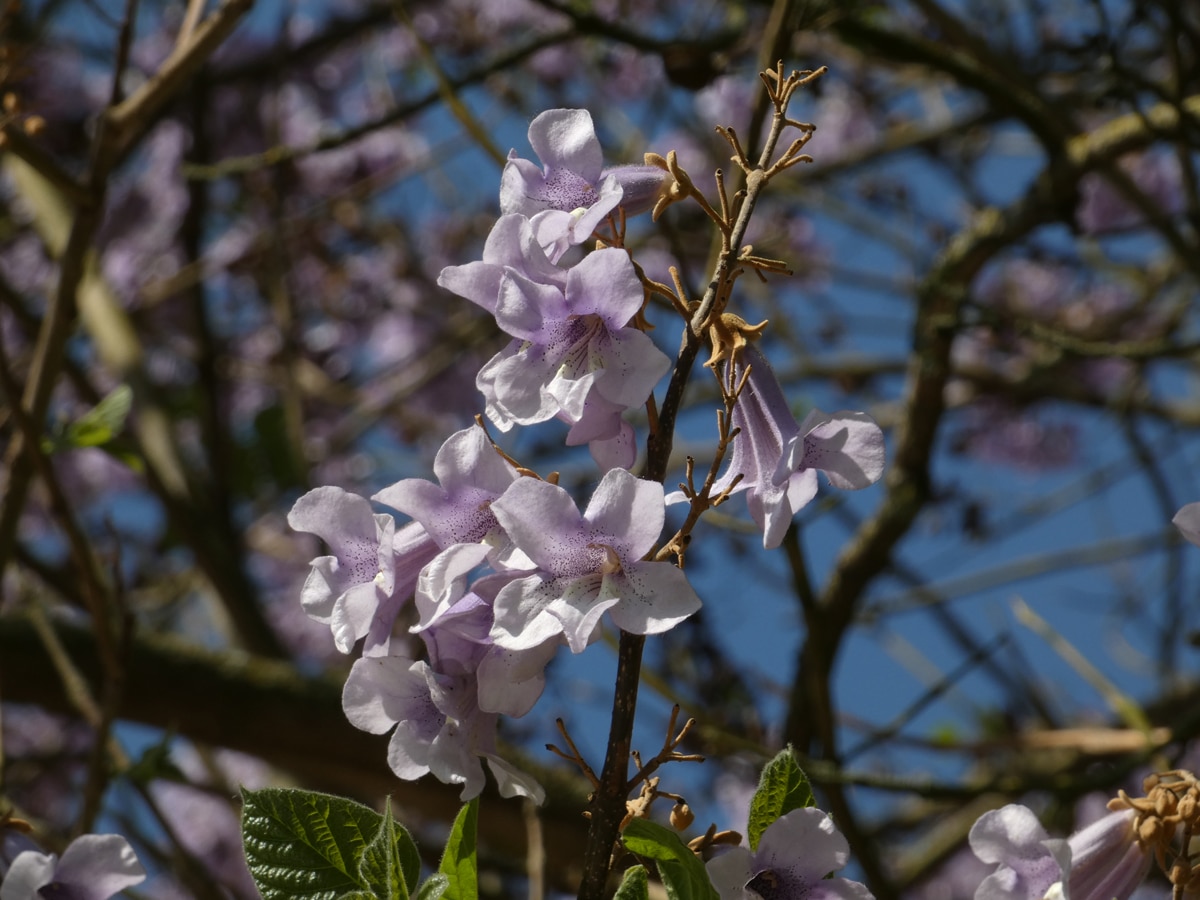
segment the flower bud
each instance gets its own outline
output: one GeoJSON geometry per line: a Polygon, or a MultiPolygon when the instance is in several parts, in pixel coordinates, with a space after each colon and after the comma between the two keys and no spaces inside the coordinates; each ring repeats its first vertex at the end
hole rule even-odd
{"type": "Polygon", "coordinates": [[[1182,820],[1188,822],[1194,821],[1197,813],[1197,800],[1195,794],[1190,791],[1180,799],[1177,807],[1177,811],[1182,820]]]}
{"type": "Polygon", "coordinates": [[[1155,793],[1154,801],[1156,813],[1161,817],[1170,815],[1175,812],[1177,804],[1176,796],[1168,790],[1160,790],[1155,793]]]}
{"type": "Polygon", "coordinates": [[[695,817],[688,804],[682,801],[678,801],[673,807],[670,813],[669,819],[671,826],[677,830],[681,831],[691,826],[695,817]]]}

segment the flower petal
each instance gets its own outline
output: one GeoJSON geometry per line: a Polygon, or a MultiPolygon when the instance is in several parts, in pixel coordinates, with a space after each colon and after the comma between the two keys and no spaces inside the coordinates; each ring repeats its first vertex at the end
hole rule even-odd
{"type": "Polygon", "coordinates": [[[288,515],[288,524],[294,530],[317,535],[333,548],[340,548],[347,539],[370,542],[377,541],[376,518],[370,504],[365,498],[334,486],[322,486],[309,491],[297,500],[288,515]]]}
{"type": "Polygon", "coordinates": [[[884,471],[885,447],[882,431],[870,416],[861,412],[841,411],[831,414],[812,409],[800,426],[801,437],[794,437],[785,448],[776,479],[781,480],[782,471],[809,468],[823,470],[834,486],[843,489],[862,489],[878,481],[884,471]]]}
{"type": "Polygon", "coordinates": [[[829,872],[841,870],[849,859],[849,845],[828,814],[814,807],[808,807],[794,810],[779,818],[763,832],[755,856],[756,868],[778,870],[796,867],[802,859],[802,869],[819,879],[829,872]],[[803,848],[802,855],[797,848],[803,848]]]}
{"type": "Polygon", "coordinates": [[[619,598],[614,595],[603,596],[600,591],[603,583],[601,575],[596,574],[569,580],[560,596],[551,601],[546,607],[547,612],[559,619],[562,633],[572,653],[582,653],[592,641],[603,613],[617,604],[619,598]]]}
{"type": "Polygon", "coordinates": [[[745,847],[735,847],[716,856],[706,863],[706,869],[714,887],[720,895],[721,900],[750,900],[756,896],[746,890],[745,886],[757,872],[752,871],[754,864],[754,855],[745,847]]]}
{"type": "Polygon", "coordinates": [[[423,664],[402,656],[379,656],[355,660],[344,686],[342,700],[344,712],[351,724],[360,730],[375,734],[385,733],[398,722],[411,718],[430,704],[428,687],[423,673],[423,664]]]}
{"type": "Polygon", "coordinates": [[[600,316],[611,331],[624,328],[643,306],[644,290],[632,261],[625,249],[607,248],[589,254],[567,272],[565,299],[571,314],[578,315],[594,314],[600,316]]]}
{"type": "Polygon", "coordinates": [[[557,575],[580,573],[580,555],[588,543],[590,530],[569,494],[562,488],[534,478],[517,479],[491,506],[501,525],[517,545],[544,571],[557,575]]]}
{"type": "Polygon", "coordinates": [[[512,650],[528,650],[562,634],[562,625],[560,619],[548,612],[549,605],[561,596],[561,586],[558,579],[546,579],[539,574],[513,581],[499,592],[494,605],[495,620],[490,636],[495,645],[512,650]]]}
{"type": "Polygon", "coordinates": [[[86,834],[78,837],[63,852],[54,875],[54,882],[77,889],[71,896],[86,900],[104,900],[127,888],[145,881],[146,872],[128,841],[124,837],[114,834],[86,834]]]}
{"type": "Polygon", "coordinates": [[[596,135],[591,115],[586,109],[553,109],[542,112],[532,120],[528,130],[528,138],[532,148],[547,169],[563,168],[595,185],[599,180],[603,165],[602,148],[596,135]]]}
{"type": "Polygon", "coordinates": [[[557,651],[560,641],[555,637],[527,650],[513,650],[493,645],[481,661],[476,674],[478,682],[478,705],[481,710],[517,717],[527,714],[542,694],[545,684],[544,670],[557,651]]]}
{"type": "Polygon", "coordinates": [[[508,431],[514,424],[527,425],[536,424],[552,418],[559,410],[558,402],[544,387],[554,376],[558,362],[547,357],[544,347],[525,345],[514,339],[482,367],[477,374],[476,385],[487,400],[487,415],[501,430],[508,431]]]}
{"type": "Polygon", "coordinates": [[[599,601],[606,601],[609,596],[618,596],[619,600],[610,612],[613,622],[624,631],[645,635],[663,633],[700,609],[701,600],[689,583],[684,572],[669,562],[642,562],[627,565],[624,574],[606,576],[599,597],[599,601]]]}
{"type": "Polygon", "coordinates": [[[26,850],[17,855],[0,884],[0,900],[36,900],[39,896],[39,889],[52,882],[55,870],[56,858],[53,854],[44,854],[36,851],[26,850]]]}
{"type": "Polygon", "coordinates": [[[540,805],[545,801],[545,790],[529,775],[521,771],[494,754],[485,754],[484,757],[497,781],[499,790],[502,797],[525,796],[533,800],[535,804],[540,805]]]}
{"type": "Polygon", "coordinates": [[[1200,546],[1200,502],[1194,502],[1184,506],[1177,512],[1172,521],[1186,539],[1192,543],[1200,546]]]}
{"type": "Polygon", "coordinates": [[[639,478],[624,469],[613,469],[606,473],[593,493],[583,518],[595,531],[608,536],[615,548],[618,543],[625,562],[634,562],[650,550],[661,534],[665,517],[665,507],[662,484],[639,478]]]}
{"type": "Polygon", "coordinates": [[[998,863],[1000,868],[981,884],[975,895],[976,900],[1041,900],[1053,884],[1066,881],[1065,873],[1070,873],[1071,849],[1066,840],[1050,839],[1034,814],[1023,806],[1011,804],[986,813],[976,821],[969,834],[969,843],[976,856],[985,862],[998,863]]]}

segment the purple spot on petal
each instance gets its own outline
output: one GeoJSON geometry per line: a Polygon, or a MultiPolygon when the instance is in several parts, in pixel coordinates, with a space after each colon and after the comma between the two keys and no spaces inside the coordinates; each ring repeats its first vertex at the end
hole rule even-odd
{"type": "Polygon", "coordinates": [[[564,169],[556,169],[548,172],[545,177],[545,184],[539,196],[531,198],[548,204],[549,208],[570,212],[576,209],[590,207],[599,200],[599,195],[591,184],[576,174],[564,169]]]}

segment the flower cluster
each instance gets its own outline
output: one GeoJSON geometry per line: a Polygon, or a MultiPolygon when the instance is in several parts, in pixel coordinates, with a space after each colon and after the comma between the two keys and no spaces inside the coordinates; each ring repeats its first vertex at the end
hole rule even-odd
{"type": "MultiPolygon", "coordinates": [[[[603,475],[582,512],[567,490],[522,468],[495,446],[481,426],[458,431],[444,443],[433,464],[437,482],[405,478],[370,499],[409,519],[404,526],[363,498],[329,486],[300,497],[288,518],[291,528],[321,536],[331,552],[314,560],[301,597],[306,613],[329,626],[339,651],[362,650],[344,685],[343,704],[348,719],[361,730],[390,735],[389,762],[394,773],[409,780],[430,772],[446,783],[462,784],[464,800],[483,790],[485,761],[505,794],[541,797],[541,788],[501,759],[496,741],[499,716],[524,716],[542,695],[545,667],[562,645],[579,654],[596,640],[605,617],[624,632],[644,636],[668,630],[699,609],[701,601],[669,553],[658,552],[668,503],[660,483],[635,477],[636,443],[626,412],[644,405],[671,362],[644,331],[643,311],[650,288],[622,244],[624,217],[651,208],[668,187],[669,172],[652,165],[607,167],[588,112],[559,109],[535,117],[528,134],[542,166],[511,155],[501,178],[499,217],[478,260],[443,269],[438,283],[489,312],[511,341],[480,369],[476,380],[488,417],[502,432],[555,419],[567,424],[566,444],[587,446],[603,475]],[[393,635],[399,611],[412,596],[416,621],[409,631],[424,645],[419,657],[393,635]],[[599,230],[608,236],[589,252],[572,252],[599,230]]],[[[747,380],[732,421],[738,428],[728,472],[715,491],[746,491],[767,547],[777,546],[793,514],[816,494],[818,469],[840,488],[862,488],[880,478],[883,465],[883,433],[864,413],[812,414],[797,424],[762,353],[746,346],[729,377],[747,380]]]]}
{"type": "Polygon", "coordinates": [[[495,448],[481,426],[458,431],[445,442],[433,463],[437,482],[403,479],[370,498],[412,520],[402,526],[363,498],[332,487],[317,488],[298,500],[288,518],[292,528],[321,536],[331,552],[314,560],[301,598],[308,615],[329,625],[338,648],[348,654],[361,640],[362,656],[353,664],[343,695],[345,713],[355,726],[374,733],[392,732],[388,763],[401,778],[416,778],[430,771],[446,783],[462,783],[464,800],[480,793],[485,760],[506,795],[542,796],[538,786],[499,758],[496,737],[499,715],[524,716],[543,692],[545,666],[563,644],[580,653],[595,639],[606,611],[616,626],[632,633],[651,634],[668,629],[697,610],[701,602],[678,566],[646,559],[662,532],[666,509],[661,485],[636,478],[629,470],[637,456],[632,430],[622,413],[645,402],[670,362],[632,322],[644,306],[644,289],[628,253],[618,248],[596,250],[572,265],[563,265],[565,251],[583,241],[621,203],[628,214],[651,205],[665,174],[648,166],[605,168],[589,114],[578,110],[552,110],[534,119],[529,137],[545,169],[513,156],[502,177],[500,217],[478,261],[445,269],[439,283],[488,310],[513,340],[478,373],[488,417],[503,431],[556,418],[569,424],[567,444],[587,444],[605,474],[582,513],[565,489],[523,471],[495,448]],[[392,639],[397,614],[410,596],[418,619],[411,630],[424,643],[424,659],[392,639]]]}

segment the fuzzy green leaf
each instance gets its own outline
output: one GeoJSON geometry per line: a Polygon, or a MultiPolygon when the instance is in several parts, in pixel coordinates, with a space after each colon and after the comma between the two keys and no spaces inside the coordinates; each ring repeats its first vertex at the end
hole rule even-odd
{"type": "Polygon", "coordinates": [[[641,865],[635,865],[625,872],[621,883],[616,892],[613,900],[649,900],[648,875],[646,868],[641,865]]]}
{"type": "Polygon", "coordinates": [[[446,891],[449,884],[449,879],[444,875],[440,873],[435,873],[428,878],[415,893],[413,900],[441,900],[446,891]]]}
{"type": "Polygon", "coordinates": [[[756,851],[762,835],[778,818],[796,809],[814,806],[815,800],[807,777],[800,767],[790,746],[783,750],[765,766],[762,772],[759,785],[751,801],[747,831],[747,839],[751,849],[756,851]]]}
{"type": "Polygon", "coordinates": [[[359,880],[371,889],[375,895],[386,900],[407,900],[415,888],[420,869],[420,860],[416,847],[407,831],[395,821],[391,814],[388,800],[381,825],[372,841],[366,846],[359,864],[359,880]]]}
{"type": "Polygon", "coordinates": [[[445,890],[444,900],[478,900],[476,845],[478,810],[478,797],[468,802],[460,811],[455,821],[448,839],[438,871],[447,877],[448,883],[445,890]]]}

